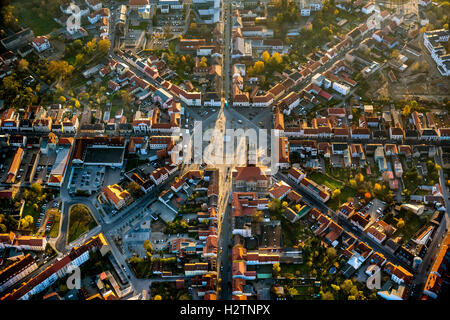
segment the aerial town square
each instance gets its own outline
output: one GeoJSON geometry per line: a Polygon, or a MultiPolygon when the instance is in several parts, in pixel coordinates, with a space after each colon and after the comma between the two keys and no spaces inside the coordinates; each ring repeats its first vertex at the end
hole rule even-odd
{"type": "Polygon", "coordinates": [[[183,312],[196,315],[192,300],[239,300],[250,305],[254,301],[289,304],[281,300],[373,300],[444,301],[448,298],[450,249],[450,79],[450,0],[0,0],[0,303],[2,307],[12,300],[186,300],[183,312]]]}

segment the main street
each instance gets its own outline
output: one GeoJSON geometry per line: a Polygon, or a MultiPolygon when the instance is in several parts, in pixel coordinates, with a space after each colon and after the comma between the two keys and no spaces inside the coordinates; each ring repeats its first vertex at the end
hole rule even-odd
{"type": "Polygon", "coordinates": [[[439,172],[440,177],[439,178],[445,205],[447,209],[441,221],[439,226],[435,232],[432,240],[429,246],[420,266],[415,275],[414,282],[415,290],[411,293],[415,298],[419,298],[424,286],[428,276],[431,267],[437,254],[440,249],[440,244],[442,243],[444,236],[448,233],[448,229],[450,225],[450,218],[449,211],[450,205],[449,196],[446,185],[446,181],[444,175],[442,167],[442,153],[439,147],[435,157],[435,163],[439,165],[441,168],[439,172]]]}

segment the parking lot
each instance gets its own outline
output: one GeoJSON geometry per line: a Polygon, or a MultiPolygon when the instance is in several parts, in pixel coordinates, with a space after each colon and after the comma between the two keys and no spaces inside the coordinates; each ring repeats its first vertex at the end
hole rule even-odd
{"type": "MultiPolygon", "coordinates": [[[[24,154],[14,183],[32,183],[36,182],[41,183],[46,183],[46,174],[45,170],[48,164],[52,161],[46,156],[41,159],[43,155],[38,155],[40,149],[35,148],[31,149],[24,149],[24,154]],[[33,166],[38,156],[40,156],[37,163],[36,170],[33,177],[31,175],[33,166]],[[40,180],[37,178],[41,178],[40,180]]],[[[12,161],[14,156],[16,152],[16,149],[5,152],[1,155],[0,168],[0,181],[5,181],[12,161]]],[[[51,171],[51,165],[50,168],[51,171]]]]}
{"type": "Polygon", "coordinates": [[[170,29],[170,32],[175,33],[182,32],[184,27],[184,21],[185,23],[184,14],[180,11],[174,14],[168,14],[166,13],[159,16],[158,15],[157,25],[158,27],[166,29],[170,29]]]}
{"type": "Polygon", "coordinates": [[[270,129],[272,126],[272,113],[269,109],[265,108],[243,107],[239,107],[237,108],[233,108],[240,113],[245,117],[256,125],[261,128],[270,129]]]}
{"type": "Polygon", "coordinates": [[[54,219],[53,214],[49,214],[50,210],[53,209],[58,209],[59,207],[59,202],[56,202],[52,201],[47,204],[43,205],[38,219],[35,225],[38,233],[42,233],[47,234],[50,232],[54,219]]]}
{"type": "Polygon", "coordinates": [[[80,191],[84,192],[88,192],[90,194],[97,191],[98,189],[102,187],[105,175],[105,166],[87,166],[80,168],[73,168],[71,176],[69,183],[69,193],[75,193],[80,191]]]}
{"type": "Polygon", "coordinates": [[[49,154],[43,154],[41,153],[39,160],[39,162],[34,175],[34,182],[39,183],[47,183],[51,171],[56,158],[56,153],[52,152],[49,154]]]}
{"type": "Polygon", "coordinates": [[[384,210],[385,210],[387,206],[386,202],[384,202],[378,199],[374,199],[371,201],[359,211],[364,214],[369,214],[372,221],[378,221],[378,219],[382,219],[384,210]]]}

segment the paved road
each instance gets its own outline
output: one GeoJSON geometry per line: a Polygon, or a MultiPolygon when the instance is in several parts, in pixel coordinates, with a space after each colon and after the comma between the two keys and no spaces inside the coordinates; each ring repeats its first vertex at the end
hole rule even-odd
{"type": "Polygon", "coordinates": [[[441,166],[440,175],[440,185],[441,185],[445,203],[447,210],[442,218],[441,222],[434,235],[431,243],[429,246],[420,266],[415,275],[414,284],[417,287],[413,293],[414,298],[420,298],[422,292],[429,273],[429,269],[430,269],[433,263],[438,251],[440,250],[440,245],[443,240],[443,236],[448,233],[448,229],[450,225],[450,218],[449,211],[450,205],[449,196],[446,185],[446,181],[444,175],[442,167],[442,153],[438,147],[438,151],[435,157],[435,163],[441,166]]]}

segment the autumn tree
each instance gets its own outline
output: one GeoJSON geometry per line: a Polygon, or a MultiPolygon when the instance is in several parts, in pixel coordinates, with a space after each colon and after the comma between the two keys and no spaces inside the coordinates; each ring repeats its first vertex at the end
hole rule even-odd
{"type": "Polygon", "coordinates": [[[326,254],[329,259],[332,259],[336,257],[337,253],[335,248],[331,247],[329,247],[328,249],[327,247],[326,254]]]}
{"type": "Polygon", "coordinates": [[[127,189],[134,198],[141,196],[143,192],[142,191],[141,187],[134,181],[132,181],[128,184],[127,189]]]}
{"type": "Polygon", "coordinates": [[[261,222],[264,218],[264,213],[261,211],[259,210],[254,214],[253,219],[256,222],[261,222]]]}
{"type": "Polygon", "coordinates": [[[111,46],[111,44],[110,40],[106,38],[107,39],[103,39],[98,42],[98,49],[100,53],[105,54],[108,52],[111,46]]]}
{"type": "Polygon", "coordinates": [[[281,55],[277,52],[274,52],[272,55],[271,59],[270,60],[270,64],[275,65],[280,65],[282,63],[282,59],[281,55]]]}
{"type": "Polygon", "coordinates": [[[351,288],[352,290],[353,284],[353,283],[351,279],[347,279],[340,285],[340,289],[343,291],[347,293],[350,293],[351,288]]]}
{"type": "Polygon", "coordinates": [[[30,215],[28,215],[26,216],[20,220],[20,224],[23,230],[24,229],[28,229],[33,224],[34,220],[34,218],[30,215]]]}
{"type": "Polygon", "coordinates": [[[401,218],[399,218],[396,225],[399,229],[404,227],[405,225],[405,221],[401,218]]]}
{"type": "Polygon", "coordinates": [[[256,61],[254,64],[253,69],[256,74],[261,74],[264,70],[265,66],[263,61],[256,61]]]}
{"type": "Polygon", "coordinates": [[[270,55],[268,51],[264,51],[262,55],[262,58],[263,62],[268,63],[270,60],[270,55]]]}
{"type": "Polygon", "coordinates": [[[85,58],[84,54],[80,53],[76,55],[75,60],[75,64],[78,65],[82,65],[84,62],[85,58]]]}
{"type": "Polygon", "coordinates": [[[323,293],[322,292],[321,299],[324,300],[334,300],[334,296],[332,292],[328,291],[323,293]]]}
{"type": "Polygon", "coordinates": [[[18,70],[22,72],[23,71],[27,70],[29,65],[29,62],[25,59],[21,59],[19,62],[18,66],[18,70]]]}
{"type": "Polygon", "coordinates": [[[392,58],[396,59],[397,58],[399,57],[400,53],[397,49],[394,49],[391,54],[392,58]]]}
{"type": "Polygon", "coordinates": [[[150,240],[145,240],[143,244],[143,246],[146,252],[147,257],[150,258],[152,257],[153,249],[152,244],[151,246],[150,240]]]}
{"type": "Polygon", "coordinates": [[[64,60],[55,60],[50,62],[48,66],[48,76],[54,79],[58,78],[63,79],[71,75],[74,69],[74,67],[64,60]]]}
{"type": "Polygon", "coordinates": [[[273,272],[275,275],[279,275],[280,271],[281,273],[281,268],[279,263],[275,263],[274,265],[273,263],[273,269],[272,267],[273,272]]]}
{"type": "Polygon", "coordinates": [[[281,202],[278,198],[274,198],[269,202],[268,207],[270,211],[276,213],[281,211],[281,202]]]}
{"type": "Polygon", "coordinates": [[[298,295],[298,290],[296,288],[292,287],[288,289],[288,291],[289,295],[294,296],[298,295]]]}
{"type": "Polygon", "coordinates": [[[374,188],[374,192],[377,193],[378,193],[382,191],[382,187],[381,184],[377,183],[375,183],[374,188]]]}
{"type": "Polygon", "coordinates": [[[207,67],[207,59],[206,57],[202,57],[199,64],[200,67],[207,67]]]}
{"type": "Polygon", "coordinates": [[[341,194],[341,190],[338,188],[339,189],[335,189],[332,193],[332,199],[334,199],[338,198],[341,194]]]}
{"type": "Polygon", "coordinates": [[[360,173],[358,173],[355,177],[356,181],[360,184],[360,183],[364,182],[364,175],[360,173]]]}
{"type": "Polygon", "coordinates": [[[86,45],[86,51],[88,54],[92,54],[94,52],[97,47],[97,40],[98,39],[94,38],[92,40],[87,42],[86,45]]]}
{"type": "Polygon", "coordinates": [[[38,196],[42,195],[43,191],[43,188],[41,184],[37,183],[33,183],[30,187],[30,190],[33,192],[34,196],[38,196]]]}

